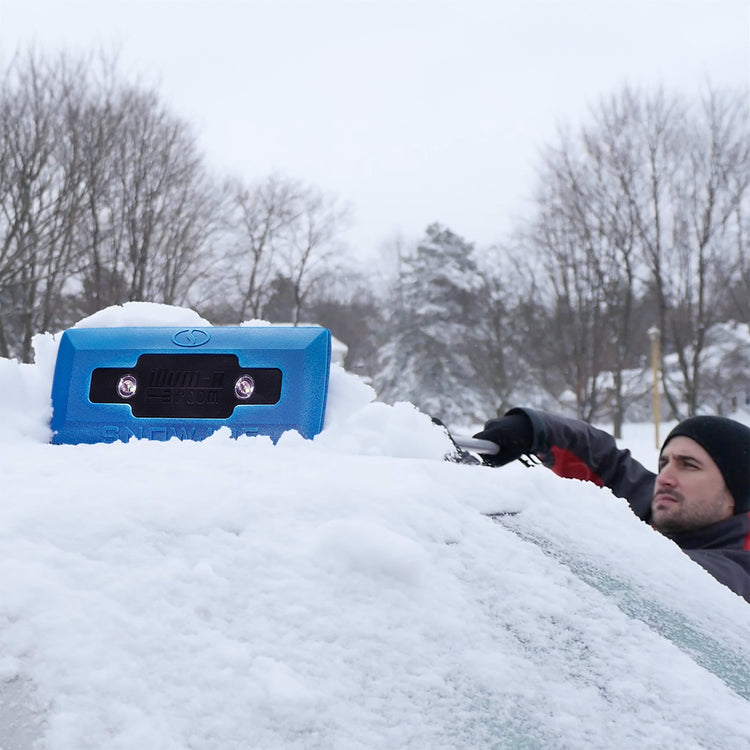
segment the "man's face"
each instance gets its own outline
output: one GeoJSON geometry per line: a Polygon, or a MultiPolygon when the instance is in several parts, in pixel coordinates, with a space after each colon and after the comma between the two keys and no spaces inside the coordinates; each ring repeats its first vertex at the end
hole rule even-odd
{"type": "Polygon", "coordinates": [[[677,436],[670,440],[662,452],[659,462],[659,473],[656,478],[652,506],[652,525],[662,533],[671,533],[687,531],[707,526],[729,517],[733,514],[734,502],[716,465],[707,452],[695,441],[684,436],[677,436]]]}

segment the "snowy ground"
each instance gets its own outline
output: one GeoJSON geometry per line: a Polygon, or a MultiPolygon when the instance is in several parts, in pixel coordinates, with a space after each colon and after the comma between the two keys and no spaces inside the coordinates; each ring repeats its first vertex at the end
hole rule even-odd
{"type": "MultiPolygon", "coordinates": [[[[0,508],[0,746],[7,750],[36,747],[60,750],[157,748],[161,750],[443,748],[750,748],[750,608],[633,515],[607,491],[517,464],[498,470],[444,462],[448,439],[411,405],[385,406],[360,379],[333,367],[325,430],[311,442],[289,433],[274,446],[267,438],[231,439],[221,431],[202,443],[134,441],[107,445],[50,446],[50,392],[56,341],[47,334],[37,338],[34,366],[0,359],[0,463],[5,488],[0,508]],[[486,513],[511,513],[492,521],[486,513]]],[[[130,305],[98,314],[95,325],[188,325],[202,323],[193,312],[146,305],[130,305]]],[[[630,426],[623,441],[645,464],[655,465],[653,427],[630,426]]]]}

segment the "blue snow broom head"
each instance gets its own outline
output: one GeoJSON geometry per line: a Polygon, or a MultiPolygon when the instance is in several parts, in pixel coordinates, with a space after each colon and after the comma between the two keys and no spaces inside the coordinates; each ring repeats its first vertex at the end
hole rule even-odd
{"type": "Polygon", "coordinates": [[[281,326],[241,327],[168,328],[152,327],[71,329],[64,332],[60,342],[52,388],[53,419],[53,443],[86,443],[126,441],[132,437],[162,440],[173,438],[200,440],[227,425],[235,438],[244,435],[268,435],[276,442],[284,431],[296,430],[309,439],[322,430],[327,394],[331,352],[331,334],[326,328],[281,326]]]}

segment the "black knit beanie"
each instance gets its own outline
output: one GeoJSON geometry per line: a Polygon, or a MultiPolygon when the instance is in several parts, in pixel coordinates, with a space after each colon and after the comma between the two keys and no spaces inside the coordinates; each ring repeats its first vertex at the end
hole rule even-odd
{"type": "Polygon", "coordinates": [[[667,436],[662,446],[662,450],[671,439],[677,436],[684,436],[692,439],[704,448],[718,467],[735,502],[735,514],[750,512],[750,428],[734,420],[717,416],[695,416],[680,422],[667,436]]]}

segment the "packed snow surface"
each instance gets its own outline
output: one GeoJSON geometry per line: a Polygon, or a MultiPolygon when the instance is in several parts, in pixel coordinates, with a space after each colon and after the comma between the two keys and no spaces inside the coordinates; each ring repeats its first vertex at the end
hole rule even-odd
{"type": "MultiPolygon", "coordinates": [[[[385,405],[364,381],[333,365],[324,431],[311,441],[287,432],[275,446],[265,437],[232,439],[224,429],[202,442],[154,441],[71,446],[49,444],[50,393],[58,336],[38,335],[34,365],[0,359],[0,458],[4,489],[0,508],[0,746],[8,750],[37,747],[58,750],[157,748],[161,750],[444,748],[750,748],[750,608],[604,490],[518,463],[499,470],[444,461],[452,446],[444,432],[410,404],[385,405]]],[[[80,325],[207,325],[192,311],[140,303],[104,310],[80,325]]],[[[623,442],[645,464],[654,466],[653,427],[632,425],[623,442]]]]}

